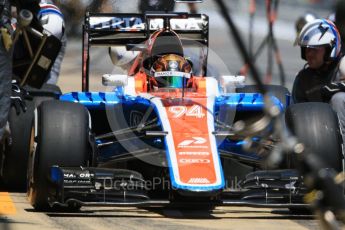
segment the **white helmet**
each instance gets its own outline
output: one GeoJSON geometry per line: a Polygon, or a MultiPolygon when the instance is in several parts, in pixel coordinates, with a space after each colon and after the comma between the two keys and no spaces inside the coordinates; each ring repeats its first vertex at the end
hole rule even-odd
{"type": "Polygon", "coordinates": [[[46,1],[41,1],[40,6],[41,8],[39,12],[38,17],[44,29],[59,39],[62,39],[65,29],[64,19],[62,14],[58,7],[52,4],[46,3],[44,2],[46,1]]]}
{"type": "Polygon", "coordinates": [[[332,21],[325,19],[316,19],[311,22],[307,23],[303,28],[299,36],[298,46],[301,46],[301,57],[305,60],[305,48],[314,48],[322,46],[325,46],[327,49],[325,60],[336,59],[340,56],[341,48],[341,42],[340,35],[337,28],[332,21]]]}

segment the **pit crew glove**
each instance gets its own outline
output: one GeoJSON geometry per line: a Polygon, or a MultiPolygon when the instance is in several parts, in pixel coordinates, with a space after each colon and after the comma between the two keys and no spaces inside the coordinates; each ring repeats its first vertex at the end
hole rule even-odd
{"type": "Polygon", "coordinates": [[[32,96],[30,96],[28,92],[24,89],[19,86],[19,82],[16,81],[18,80],[12,80],[12,88],[11,101],[11,105],[15,107],[16,111],[16,114],[19,115],[21,111],[26,112],[27,108],[25,101],[26,100],[32,100],[32,96]]]}
{"type": "Polygon", "coordinates": [[[326,85],[321,88],[321,93],[323,97],[326,101],[329,101],[334,94],[340,92],[345,92],[345,83],[343,82],[333,82],[326,85]]]}
{"type": "Polygon", "coordinates": [[[7,52],[9,52],[11,48],[13,43],[12,41],[12,37],[10,33],[7,28],[2,28],[0,29],[1,33],[1,34],[3,45],[7,52]]]}

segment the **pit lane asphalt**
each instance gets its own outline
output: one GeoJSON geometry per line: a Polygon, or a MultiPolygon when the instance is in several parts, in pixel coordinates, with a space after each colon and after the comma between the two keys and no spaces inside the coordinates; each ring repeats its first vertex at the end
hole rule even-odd
{"type": "MultiPolygon", "coordinates": [[[[96,230],[115,229],[123,230],[134,229],[166,229],[193,230],[197,228],[201,230],[212,229],[237,229],[250,230],[254,229],[277,230],[275,229],[287,230],[318,229],[318,222],[312,219],[311,215],[292,215],[286,210],[258,209],[242,207],[223,207],[217,208],[211,212],[203,211],[192,211],[173,209],[153,209],[121,208],[104,208],[100,207],[94,208],[82,208],[80,212],[76,213],[45,213],[35,212],[32,207],[28,204],[25,194],[21,193],[11,193],[10,195],[16,208],[16,214],[6,215],[0,215],[0,229],[5,230],[12,230],[23,229],[27,230],[48,229],[96,230]]],[[[0,208],[3,203],[0,199],[0,208]]]]}
{"type": "MultiPolygon", "coordinates": [[[[5,213],[0,211],[0,229],[6,230],[27,229],[81,229],[85,230],[92,229],[178,229],[262,229],[268,230],[273,229],[319,229],[319,223],[309,215],[292,215],[285,209],[260,209],[241,207],[219,207],[212,212],[163,209],[151,210],[132,208],[82,208],[80,213],[45,213],[35,212],[27,201],[25,193],[9,193],[12,203],[0,198],[0,206],[8,211],[11,205],[15,207],[15,213],[5,213]]],[[[227,30],[220,27],[213,29],[211,25],[219,25],[218,19],[211,17],[210,47],[215,56],[214,60],[222,59],[228,69],[225,74],[229,73],[236,74],[243,64],[239,57],[237,48],[233,44],[233,40],[228,38],[227,30]]],[[[81,41],[73,39],[68,43],[67,52],[62,67],[61,76],[58,83],[63,92],[77,91],[81,89],[81,41]]],[[[293,46],[293,35],[285,39],[279,39],[278,42],[286,74],[287,86],[290,90],[296,72],[303,66],[303,62],[299,58],[299,49],[293,46]]],[[[102,48],[92,53],[92,60],[97,60],[91,64],[91,90],[104,90],[101,84],[101,76],[105,73],[110,73],[114,70],[110,62],[106,48],[102,48]]],[[[265,71],[267,61],[266,50],[257,62],[263,74],[265,71]]],[[[263,40],[265,32],[256,33],[255,40],[255,48],[263,40]]],[[[279,83],[278,72],[275,66],[273,77],[273,83],[279,83]]],[[[291,22],[290,32],[294,26],[291,22]]],[[[239,14],[236,20],[241,21],[239,14]]],[[[245,34],[246,28],[240,31],[245,34]]]]}

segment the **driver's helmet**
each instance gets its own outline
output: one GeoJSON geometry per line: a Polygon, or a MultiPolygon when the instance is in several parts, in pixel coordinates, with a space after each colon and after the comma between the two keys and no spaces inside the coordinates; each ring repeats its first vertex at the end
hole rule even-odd
{"type": "Polygon", "coordinates": [[[306,60],[305,53],[306,48],[315,48],[323,46],[327,47],[326,48],[325,61],[333,60],[338,59],[341,53],[341,42],[340,35],[337,28],[332,21],[325,19],[316,19],[311,22],[307,23],[303,28],[299,36],[298,43],[301,48],[301,57],[306,60]]]}
{"type": "Polygon", "coordinates": [[[166,54],[156,60],[153,64],[150,71],[150,75],[154,78],[157,83],[158,88],[181,88],[185,86],[187,82],[187,80],[191,77],[192,73],[192,68],[190,64],[184,57],[174,54],[166,54]]]}

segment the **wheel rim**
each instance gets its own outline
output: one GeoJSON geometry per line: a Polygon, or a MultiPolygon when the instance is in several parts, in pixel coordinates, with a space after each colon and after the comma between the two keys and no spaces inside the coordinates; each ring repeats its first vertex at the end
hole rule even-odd
{"type": "Polygon", "coordinates": [[[28,169],[27,176],[27,194],[29,198],[30,201],[33,194],[33,190],[32,185],[34,181],[34,162],[37,143],[35,141],[35,126],[33,125],[31,129],[30,143],[30,149],[28,163],[27,171],[28,169]]]}

